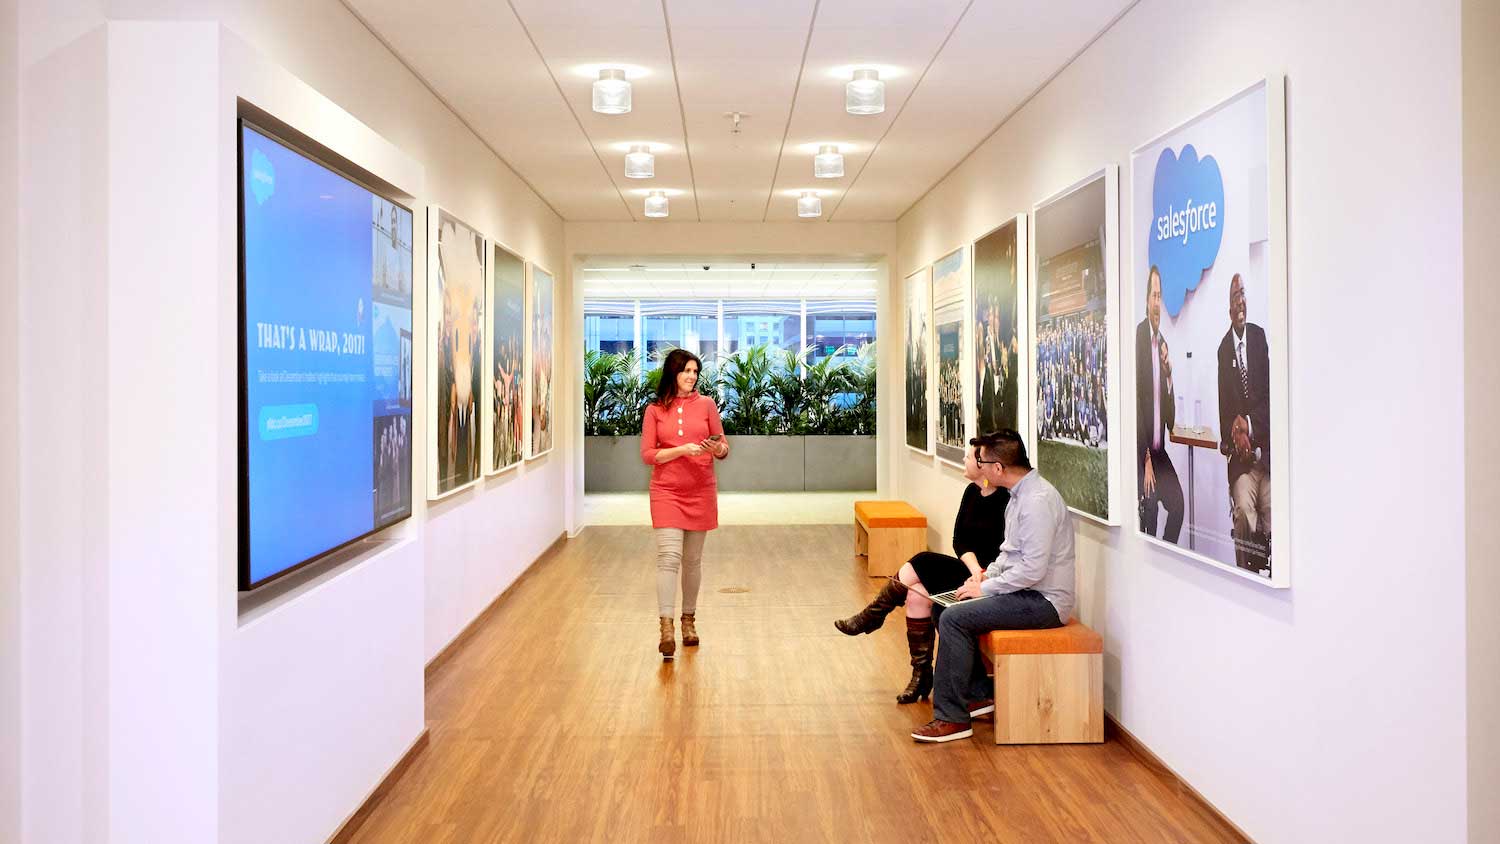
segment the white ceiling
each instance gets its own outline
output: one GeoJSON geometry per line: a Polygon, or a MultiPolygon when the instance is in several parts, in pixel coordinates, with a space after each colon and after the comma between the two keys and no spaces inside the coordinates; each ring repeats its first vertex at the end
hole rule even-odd
{"type": "Polygon", "coordinates": [[[1135,1],[1129,0],[560,0],[343,0],[346,4],[564,218],[571,221],[643,221],[643,193],[650,188],[672,190],[671,220],[751,222],[794,220],[797,189],[819,189],[826,221],[889,221],[897,219],[1135,1]],[[591,66],[634,66],[632,113],[610,117],[591,112],[591,66]],[[886,112],[872,116],[851,116],[844,111],[844,87],[850,66],[881,66],[886,83],[886,112]],[[846,147],[843,179],[813,179],[811,144],[834,141],[846,147]],[[654,180],[623,177],[624,146],[632,141],[658,145],[654,180]],[[744,112],[740,135],[731,135],[727,112],[744,112]]]}
{"type": "Polygon", "coordinates": [[[627,257],[604,256],[591,258],[584,269],[584,298],[663,299],[729,298],[738,299],[785,299],[798,298],[875,299],[879,268],[874,263],[855,261],[787,260],[751,263],[742,257],[709,257],[644,263],[627,257]]]}

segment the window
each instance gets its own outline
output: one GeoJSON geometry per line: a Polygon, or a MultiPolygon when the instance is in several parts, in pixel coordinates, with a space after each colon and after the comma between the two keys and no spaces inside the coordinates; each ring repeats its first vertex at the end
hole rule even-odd
{"type": "Polygon", "coordinates": [[[838,353],[846,357],[856,356],[860,347],[875,340],[875,316],[873,312],[852,312],[820,314],[814,315],[809,303],[809,344],[812,348],[811,361],[816,362],[838,353]]]}
{"type": "Polygon", "coordinates": [[[585,343],[586,349],[610,353],[626,353],[634,349],[634,317],[608,314],[585,314],[585,343]]]}

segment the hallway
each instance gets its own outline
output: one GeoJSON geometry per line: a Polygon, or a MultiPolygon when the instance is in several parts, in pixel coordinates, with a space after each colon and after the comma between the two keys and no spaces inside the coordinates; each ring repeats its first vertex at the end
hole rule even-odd
{"type": "Polygon", "coordinates": [[[1210,842],[1239,840],[1113,740],[1101,746],[995,747],[987,718],[977,722],[974,740],[943,746],[916,745],[906,734],[931,716],[928,704],[900,707],[892,703],[908,672],[899,612],[876,634],[850,641],[833,630],[831,621],[856,609],[875,589],[851,555],[850,527],[724,527],[709,537],[699,618],[703,645],[664,665],[656,655],[651,531],[643,527],[591,527],[540,561],[428,672],[428,744],[349,840],[354,842],[625,841],[655,842],[772,841],[1210,842]]]}

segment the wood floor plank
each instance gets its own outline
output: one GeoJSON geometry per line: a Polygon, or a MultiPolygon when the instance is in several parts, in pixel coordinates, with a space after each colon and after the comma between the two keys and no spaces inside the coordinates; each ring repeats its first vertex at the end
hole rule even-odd
{"type": "Polygon", "coordinates": [[[899,706],[893,700],[910,672],[900,611],[871,636],[844,637],[830,623],[862,606],[880,587],[852,554],[852,525],[724,528],[708,537],[698,618],[703,644],[664,664],[656,653],[654,538],[647,527],[589,528],[516,585],[428,677],[429,743],[351,838],[360,844],[525,841],[694,842],[827,841],[876,843],[969,840],[993,842],[1238,842],[1204,819],[1198,807],[1118,744],[996,747],[988,720],[977,721],[974,739],[943,746],[917,745],[907,733],[931,718],[930,704],[899,706]]]}

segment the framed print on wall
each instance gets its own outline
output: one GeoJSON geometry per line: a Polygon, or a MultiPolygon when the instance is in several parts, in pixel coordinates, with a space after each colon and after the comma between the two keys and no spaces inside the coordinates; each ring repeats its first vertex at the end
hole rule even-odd
{"type": "Polygon", "coordinates": [[[526,339],[525,301],[526,285],[526,267],[524,259],[492,240],[489,244],[488,277],[489,345],[486,370],[489,374],[489,399],[485,408],[486,451],[484,462],[485,474],[498,474],[516,466],[522,461],[525,442],[525,394],[526,372],[524,354],[526,339]]]}
{"type": "Polygon", "coordinates": [[[932,264],[933,308],[933,327],[936,338],[935,348],[937,364],[936,390],[937,394],[937,422],[936,453],[939,459],[957,466],[963,466],[966,444],[965,432],[964,347],[963,338],[967,321],[966,294],[970,286],[970,267],[967,247],[961,247],[932,264]]]}
{"type": "Polygon", "coordinates": [[[1134,460],[1138,531],[1149,540],[1193,559],[1281,589],[1290,585],[1289,521],[1288,292],[1286,249],[1285,79],[1272,75],[1137,149],[1132,155],[1132,313],[1136,394],[1134,460]]]}
{"type": "Polygon", "coordinates": [[[1021,222],[1012,219],[973,243],[973,329],[975,409],[975,433],[982,434],[1006,429],[1021,430],[1020,353],[1021,257],[1024,245],[1020,234],[1021,222]]]}
{"type": "Polygon", "coordinates": [[[440,499],[477,483],[481,468],[481,408],[485,328],[485,240],[473,228],[435,205],[428,208],[429,231],[428,370],[428,475],[429,499],[440,499]]]}
{"type": "Polygon", "coordinates": [[[549,453],[553,446],[553,417],[552,413],[554,280],[552,274],[536,264],[531,264],[532,290],[531,296],[530,377],[527,385],[531,392],[530,411],[530,426],[531,430],[529,458],[536,458],[549,453]]]}
{"type": "Polygon", "coordinates": [[[1033,210],[1032,362],[1035,388],[1033,458],[1036,468],[1056,487],[1069,507],[1079,514],[1111,526],[1119,524],[1115,503],[1120,474],[1110,446],[1119,443],[1118,382],[1118,350],[1113,348],[1118,326],[1118,169],[1111,164],[1041,202],[1033,210]]]}
{"type": "Polygon", "coordinates": [[[931,378],[931,352],[932,348],[931,315],[932,292],[930,267],[925,267],[905,279],[906,318],[905,323],[905,433],[907,447],[928,456],[933,453],[930,419],[929,399],[931,378]]]}

